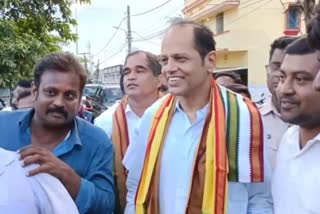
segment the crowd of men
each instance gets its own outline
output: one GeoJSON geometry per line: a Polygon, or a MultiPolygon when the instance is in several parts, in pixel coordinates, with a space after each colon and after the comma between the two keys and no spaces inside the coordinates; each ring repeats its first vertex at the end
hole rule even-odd
{"type": "Polygon", "coordinates": [[[161,46],[160,57],[146,51],[135,51],[126,56],[120,82],[125,95],[122,100],[96,118],[93,124],[78,117],[83,89],[86,83],[86,72],[76,57],[69,53],[51,53],[36,63],[33,82],[20,82],[14,93],[13,106],[16,111],[0,111],[0,213],[37,213],[48,214],[79,213],[110,214],[114,213],[139,214],[196,214],[200,213],[211,214],[310,214],[320,213],[318,198],[320,191],[320,169],[317,161],[320,157],[320,10],[308,26],[308,34],[299,38],[285,37],[277,38],[271,45],[269,62],[266,67],[267,83],[271,95],[262,106],[257,106],[250,98],[249,90],[236,74],[212,75],[216,62],[216,45],[213,34],[206,26],[183,19],[174,21],[165,33],[161,46]]]}

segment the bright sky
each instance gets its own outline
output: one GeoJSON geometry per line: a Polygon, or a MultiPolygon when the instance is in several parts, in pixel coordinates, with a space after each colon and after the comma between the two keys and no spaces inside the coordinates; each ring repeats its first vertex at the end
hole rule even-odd
{"type": "MultiPolygon", "coordinates": [[[[158,54],[160,51],[161,33],[166,27],[170,18],[178,16],[182,16],[182,10],[184,6],[184,0],[98,0],[92,0],[91,5],[78,5],[77,10],[78,30],[79,36],[78,47],[79,53],[89,52],[90,49],[92,60],[96,63],[99,59],[101,68],[123,63],[127,50],[126,32],[127,28],[127,19],[123,20],[113,40],[106,45],[116,30],[114,27],[119,26],[120,22],[126,15],[127,5],[130,5],[131,15],[131,26],[133,41],[132,46],[132,50],[137,49],[143,49],[158,54]],[[142,13],[161,5],[163,6],[143,15],[133,16],[142,13]]],[[[63,49],[76,53],[76,48],[75,43],[74,42],[63,49]]],[[[75,18],[75,5],[72,9],[75,18]]]]}

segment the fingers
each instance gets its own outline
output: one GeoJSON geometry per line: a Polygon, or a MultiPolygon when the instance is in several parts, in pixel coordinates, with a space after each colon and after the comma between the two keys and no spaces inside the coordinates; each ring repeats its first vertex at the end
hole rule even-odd
{"type": "Polygon", "coordinates": [[[21,161],[22,160],[26,158],[26,157],[36,155],[45,156],[51,153],[49,150],[39,147],[31,146],[26,146],[28,147],[23,147],[19,152],[21,161]]]}
{"type": "Polygon", "coordinates": [[[27,166],[31,164],[40,164],[44,162],[45,162],[43,156],[42,156],[38,154],[33,154],[35,155],[30,155],[23,159],[22,160],[23,166],[27,166]]]}
{"type": "Polygon", "coordinates": [[[46,173],[53,174],[49,172],[51,171],[50,170],[51,168],[49,164],[44,164],[42,165],[41,165],[38,167],[28,172],[27,176],[32,176],[36,175],[40,173],[46,173]]]}

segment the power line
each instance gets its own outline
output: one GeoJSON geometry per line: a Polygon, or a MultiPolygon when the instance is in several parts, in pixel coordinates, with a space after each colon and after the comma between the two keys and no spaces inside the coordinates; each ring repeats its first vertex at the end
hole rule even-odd
{"type": "Polygon", "coordinates": [[[124,48],[125,48],[127,44],[125,43],[124,43],[119,50],[110,56],[103,60],[100,64],[100,65],[105,63],[112,58],[122,52],[124,48]]]}
{"type": "Polygon", "coordinates": [[[143,37],[139,35],[139,37],[142,39],[138,39],[132,41],[137,42],[149,40],[159,36],[165,33],[167,29],[168,28],[165,28],[161,30],[145,37],[143,37]]]}
{"type": "Polygon", "coordinates": [[[148,10],[144,12],[139,13],[131,15],[132,16],[139,16],[144,15],[160,8],[164,6],[173,0],[168,0],[162,4],[158,6],[148,10]]]}
{"type": "Polygon", "coordinates": [[[97,56],[103,52],[108,46],[114,38],[123,22],[127,17],[126,16],[122,18],[118,25],[113,34],[107,42],[102,49],[92,56],[97,56]]]}

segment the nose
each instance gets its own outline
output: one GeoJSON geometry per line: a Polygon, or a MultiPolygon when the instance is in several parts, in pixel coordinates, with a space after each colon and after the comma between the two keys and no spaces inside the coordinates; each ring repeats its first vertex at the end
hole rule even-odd
{"type": "Polygon", "coordinates": [[[318,73],[316,77],[313,82],[313,88],[318,91],[320,91],[320,71],[318,71],[318,73]]]}
{"type": "Polygon", "coordinates": [[[59,95],[57,96],[56,96],[53,102],[53,105],[59,107],[63,107],[64,105],[64,99],[63,95],[59,95]]]}
{"type": "Polygon", "coordinates": [[[136,73],[138,73],[134,70],[133,70],[127,74],[127,78],[128,80],[132,80],[136,79],[136,73]]]}
{"type": "Polygon", "coordinates": [[[280,98],[284,96],[289,96],[294,94],[295,92],[293,85],[293,82],[289,79],[288,78],[282,82],[280,81],[276,90],[277,92],[277,96],[280,98]]]}

